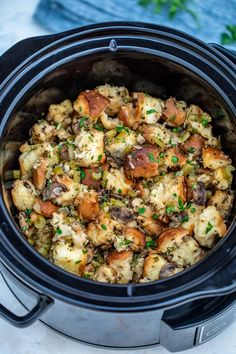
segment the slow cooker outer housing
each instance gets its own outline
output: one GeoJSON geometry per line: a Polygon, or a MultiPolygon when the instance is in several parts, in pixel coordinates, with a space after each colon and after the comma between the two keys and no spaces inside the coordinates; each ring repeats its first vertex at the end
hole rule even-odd
{"type": "MultiPolygon", "coordinates": [[[[16,149],[27,138],[28,130],[34,121],[38,119],[50,103],[59,102],[66,97],[75,98],[77,91],[107,82],[124,85],[136,90],[147,90],[150,94],[172,95],[200,105],[217,119],[214,130],[221,133],[224,148],[230,155],[236,166],[236,128],[235,124],[236,108],[235,81],[235,57],[220,47],[215,48],[181,32],[165,27],[136,23],[108,23],[89,26],[56,35],[28,39],[17,44],[0,58],[0,79],[2,83],[0,87],[1,143],[1,204],[0,253],[2,266],[15,283],[34,290],[39,298],[34,315],[25,320],[24,325],[38,317],[54,299],[70,306],[76,305],[77,311],[85,309],[95,315],[94,310],[123,316],[120,321],[126,322],[128,314],[140,314],[143,322],[147,319],[153,323],[155,317],[158,324],[164,309],[207,296],[223,295],[235,291],[236,267],[234,231],[235,227],[235,205],[233,212],[232,222],[226,237],[202,261],[178,275],[161,281],[144,284],[119,285],[115,284],[101,284],[85,279],[81,279],[58,268],[39,255],[27,242],[21,234],[11,214],[12,210],[3,181],[4,170],[11,168],[17,163],[16,149]]],[[[133,335],[133,341],[124,338],[123,347],[141,345],[138,338],[133,335]]],[[[14,318],[1,306],[2,315],[21,326],[21,319],[14,318]]],[[[54,305],[44,317],[49,324],[54,305]]],[[[106,346],[106,338],[101,327],[101,342],[106,346]]],[[[106,325],[115,330],[109,319],[106,325]]],[[[152,344],[152,340],[147,338],[145,345],[152,344]]],[[[132,324],[141,320],[132,318],[132,324]]],[[[71,309],[67,315],[73,315],[71,309]]]]}

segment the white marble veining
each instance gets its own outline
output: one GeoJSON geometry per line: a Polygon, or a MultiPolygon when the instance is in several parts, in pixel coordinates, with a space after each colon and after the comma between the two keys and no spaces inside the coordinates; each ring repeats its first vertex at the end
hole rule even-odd
{"type": "MultiPolygon", "coordinates": [[[[28,328],[22,329],[15,328],[4,321],[0,319],[0,353],[3,354],[99,354],[114,354],[115,352],[111,350],[99,349],[87,346],[74,342],[63,337],[50,330],[45,326],[38,322],[28,328]]],[[[48,32],[36,24],[31,17],[38,0],[0,0],[0,11],[1,15],[0,28],[0,54],[4,52],[8,48],[21,39],[38,35],[47,34],[48,32]]],[[[236,322],[230,328],[211,341],[203,345],[184,352],[186,354],[236,354],[236,322]]],[[[9,308],[17,313],[23,310],[21,306],[13,296],[0,276],[0,301],[9,308]]],[[[122,354],[149,354],[153,353],[164,354],[168,353],[165,349],[157,347],[157,348],[137,350],[135,351],[122,351],[122,354]]]]}

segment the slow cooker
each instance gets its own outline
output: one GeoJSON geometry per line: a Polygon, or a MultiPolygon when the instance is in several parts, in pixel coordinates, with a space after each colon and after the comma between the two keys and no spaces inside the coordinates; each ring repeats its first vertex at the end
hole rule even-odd
{"type": "Polygon", "coordinates": [[[159,97],[174,96],[199,105],[214,117],[214,133],[221,135],[223,147],[236,165],[236,55],[217,45],[204,43],[197,39],[175,29],[148,24],[119,22],[98,24],[80,28],[58,34],[27,39],[19,42],[0,57],[0,159],[1,183],[0,204],[1,208],[0,239],[0,261],[2,273],[6,282],[16,297],[28,311],[25,316],[18,316],[0,304],[0,315],[18,328],[28,326],[38,319],[59,333],[82,342],[109,348],[131,348],[146,347],[160,344],[170,351],[175,352],[199,345],[215,336],[232,323],[236,316],[236,257],[235,202],[227,234],[207,256],[198,263],[183,272],[169,278],[145,284],[105,284],[78,277],[59,268],[45,259],[30,246],[21,233],[14,218],[14,211],[9,196],[10,185],[4,181],[4,172],[17,166],[18,148],[28,137],[28,129],[47,109],[50,103],[56,103],[68,97],[74,99],[80,90],[104,83],[127,86],[131,90],[142,90],[159,97]]]}

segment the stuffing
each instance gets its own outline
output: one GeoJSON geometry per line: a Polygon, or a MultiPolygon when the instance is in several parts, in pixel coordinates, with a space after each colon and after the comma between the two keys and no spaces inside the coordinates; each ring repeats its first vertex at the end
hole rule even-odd
{"type": "Polygon", "coordinates": [[[73,246],[68,242],[62,242],[58,241],[53,247],[52,256],[53,263],[58,266],[70,272],[80,275],[82,275],[87,262],[87,256],[83,251],[83,249],[73,246]]]}
{"type": "Polygon", "coordinates": [[[114,129],[118,126],[120,126],[122,122],[117,118],[111,117],[109,117],[107,113],[103,112],[100,116],[100,118],[101,122],[105,129],[110,130],[114,129]]]}
{"type": "Polygon", "coordinates": [[[114,246],[118,252],[125,251],[125,250],[140,251],[145,248],[146,243],[145,236],[142,232],[135,228],[129,227],[127,227],[123,230],[122,235],[116,237],[114,241],[114,246]]]}
{"type": "Polygon", "coordinates": [[[102,85],[97,87],[96,90],[98,92],[109,100],[109,103],[105,111],[109,116],[116,116],[119,112],[122,106],[125,104],[129,101],[130,101],[130,96],[128,90],[124,87],[117,87],[106,84],[107,85],[102,85]]]}
{"type": "Polygon", "coordinates": [[[231,159],[221,151],[215,148],[209,147],[202,149],[202,154],[203,164],[204,168],[207,168],[215,170],[219,168],[221,168],[226,167],[226,166],[231,164],[231,159]]]}
{"type": "Polygon", "coordinates": [[[208,200],[208,206],[215,206],[218,211],[224,219],[228,216],[233,205],[234,196],[232,192],[228,192],[220,190],[217,190],[208,200]]]}
{"type": "Polygon", "coordinates": [[[185,267],[193,264],[200,260],[203,256],[203,252],[194,238],[190,236],[189,231],[181,227],[177,227],[179,228],[168,229],[161,234],[158,239],[157,244],[157,252],[164,256],[178,267],[185,267]]]}
{"type": "Polygon", "coordinates": [[[39,191],[42,191],[44,188],[46,184],[46,177],[49,166],[49,160],[44,158],[40,160],[33,165],[32,174],[32,179],[35,186],[39,191]]]}
{"type": "Polygon", "coordinates": [[[124,169],[122,167],[120,170],[112,168],[108,171],[105,172],[103,179],[105,183],[106,187],[107,190],[113,192],[113,193],[117,193],[121,195],[125,195],[132,191],[132,181],[131,181],[126,177],[124,173],[124,169]]]}
{"type": "Polygon", "coordinates": [[[57,128],[53,125],[49,125],[48,121],[42,120],[35,124],[34,124],[32,128],[31,129],[31,139],[33,144],[39,144],[44,142],[48,142],[52,141],[55,135],[55,128],[57,128]]]}
{"type": "Polygon", "coordinates": [[[46,118],[48,122],[52,122],[57,125],[60,124],[63,126],[67,125],[72,120],[69,118],[73,111],[73,109],[72,104],[70,100],[67,99],[62,102],[58,104],[51,104],[49,107],[47,118],[46,118]]]}
{"type": "Polygon", "coordinates": [[[120,133],[110,140],[106,146],[106,149],[111,155],[115,160],[119,161],[123,159],[124,155],[132,149],[132,148],[137,142],[136,134],[132,131],[123,129],[120,133]]]}
{"type": "Polygon", "coordinates": [[[164,105],[165,107],[163,112],[163,116],[165,120],[166,120],[168,125],[173,126],[180,126],[184,123],[185,119],[185,110],[187,107],[186,103],[183,101],[176,101],[176,99],[172,97],[171,97],[166,100],[164,105]]]}
{"type": "Polygon", "coordinates": [[[186,114],[188,126],[189,130],[195,132],[199,134],[204,138],[206,139],[206,144],[214,147],[218,145],[218,140],[214,137],[213,138],[212,130],[212,126],[208,123],[210,123],[212,119],[208,114],[203,112],[200,107],[199,107],[195,105],[190,105],[190,107],[186,109],[186,114]]]}
{"type": "Polygon", "coordinates": [[[143,275],[144,279],[142,279],[142,282],[146,282],[153,281],[160,279],[160,275],[161,271],[166,264],[168,263],[166,259],[160,255],[159,255],[156,253],[151,253],[145,258],[143,268],[143,275]]]}
{"type": "Polygon", "coordinates": [[[177,147],[172,147],[165,150],[163,161],[164,166],[171,168],[178,169],[176,168],[182,167],[186,164],[187,160],[187,159],[183,152],[177,147]]]}
{"type": "Polygon", "coordinates": [[[222,190],[226,190],[230,188],[233,178],[232,172],[236,169],[231,165],[228,165],[228,166],[215,169],[213,173],[213,185],[222,190]]]}
{"type": "Polygon", "coordinates": [[[189,137],[189,138],[181,147],[184,152],[187,153],[191,154],[193,157],[197,157],[201,156],[202,152],[202,148],[204,148],[205,144],[205,140],[201,135],[197,134],[194,134],[189,137]]]}
{"type": "Polygon", "coordinates": [[[94,222],[89,223],[88,227],[87,228],[87,236],[90,241],[96,246],[103,245],[108,246],[114,241],[115,235],[115,228],[117,224],[117,222],[113,220],[107,215],[103,212],[100,212],[100,213],[94,222]]]}
{"type": "Polygon", "coordinates": [[[217,237],[223,237],[226,232],[226,226],[223,219],[221,215],[215,206],[209,206],[203,210],[199,215],[196,221],[194,229],[194,236],[200,245],[205,247],[212,248],[216,241],[217,237]]]}
{"type": "Polygon", "coordinates": [[[106,160],[106,156],[104,152],[104,133],[93,129],[89,131],[83,130],[76,136],[74,143],[76,147],[74,154],[75,158],[78,162],[81,167],[88,167],[92,166],[95,167],[104,164],[105,160],[106,160]]]}
{"type": "Polygon", "coordinates": [[[157,176],[159,173],[158,169],[159,163],[158,165],[159,150],[151,145],[147,145],[143,146],[134,146],[130,153],[125,154],[124,166],[124,170],[127,177],[131,179],[143,177],[146,178],[157,176]]]}
{"type": "Polygon", "coordinates": [[[93,190],[89,190],[88,192],[83,193],[83,196],[78,195],[75,200],[75,205],[78,206],[78,212],[81,218],[87,221],[95,220],[99,213],[100,209],[98,199],[98,193],[93,190]]]}
{"type": "Polygon", "coordinates": [[[96,91],[94,90],[88,90],[81,92],[75,101],[73,105],[74,110],[82,117],[89,117],[92,121],[96,121],[98,118],[104,111],[108,106],[110,102],[107,98],[96,91]]]}
{"type": "Polygon", "coordinates": [[[50,201],[44,201],[37,197],[36,196],[33,206],[34,211],[39,214],[49,218],[53,216],[53,213],[57,211],[58,210],[58,206],[57,206],[50,201]]]}
{"type": "Polygon", "coordinates": [[[15,206],[19,211],[24,211],[27,209],[32,209],[33,206],[37,195],[34,185],[29,181],[27,180],[17,180],[13,183],[13,187],[11,191],[12,199],[15,206]]]}
{"type": "Polygon", "coordinates": [[[46,119],[38,119],[29,130],[29,140],[20,146],[19,167],[3,172],[7,187],[12,184],[11,195],[13,204],[16,208],[16,219],[25,238],[39,253],[58,266],[81,277],[112,284],[143,283],[164,279],[180,272],[197,262],[224,236],[229,225],[233,201],[232,185],[234,168],[228,155],[223,151],[219,137],[213,136],[212,117],[196,105],[190,105],[173,97],[165,98],[151,96],[144,92],[129,92],[125,86],[116,87],[106,84],[78,93],[73,105],[69,98],[58,104],[50,104],[46,119]]]}
{"type": "Polygon", "coordinates": [[[131,264],[133,257],[133,252],[131,251],[124,251],[120,252],[114,252],[109,255],[107,261],[110,266],[117,274],[117,282],[120,283],[127,283],[132,280],[133,272],[131,268],[131,264]]]}
{"type": "Polygon", "coordinates": [[[167,214],[171,214],[172,212],[181,211],[185,202],[187,198],[187,193],[185,177],[183,176],[178,176],[173,179],[173,174],[167,174],[163,179],[155,184],[151,187],[150,202],[156,208],[157,212],[163,212],[163,208],[166,210],[167,214]]]}
{"type": "Polygon", "coordinates": [[[102,264],[96,271],[94,275],[93,279],[100,282],[111,283],[116,283],[116,272],[113,268],[106,264],[102,264]]]}
{"type": "Polygon", "coordinates": [[[144,138],[146,142],[155,145],[157,145],[162,148],[171,147],[179,144],[181,141],[180,137],[159,123],[154,124],[156,125],[149,125],[145,124],[140,127],[139,130],[143,135],[144,138]]]}

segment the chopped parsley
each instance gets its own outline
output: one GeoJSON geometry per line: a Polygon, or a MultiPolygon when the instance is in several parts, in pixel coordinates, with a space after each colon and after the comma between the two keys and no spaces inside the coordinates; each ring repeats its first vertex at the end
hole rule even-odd
{"type": "Polygon", "coordinates": [[[81,128],[85,127],[85,122],[89,119],[86,117],[82,117],[81,119],[80,117],[79,124],[80,129],[81,128]]]}
{"type": "Polygon", "coordinates": [[[82,260],[79,260],[75,261],[75,264],[79,264],[81,261],[82,260]]]}
{"type": "Polygon", "coordinates": [[[87,253],[87,250],[86,249],[82,249],[82,253],[85,254],[87,253]]]}
{"type": "Polygon", "coordinates": [[[156,213],[152,215],[152,219],[155,220],[159,219],[158,218],[158,213],[157,215],[156,213]]]}
{"type": "Polygon", "coordinates": [[[193,147],[189,147],[188,150],[189,153],[194,153],[195,152],[195,148],[193,147]]]}
{"type": "Polygon", "coordinates": [[[148,153],[148,155],[150,162],[155,162],[155,159],[153,153],[148,153]]]}
{"type": "Polygon", "coordinates": [[[175,133],[177,133],[181,131],[182,129],[179,127],[175,127],[171,130],[175,133]]]}
{"type": "Polygon", "coordinates": [[[124,130],[128,133],[129,133],[129,128],[122,126],[117,126],[116,129],[116,131],[120,133],[121,132],[124,130]]]}
{"type": "Polygon", "coordinates": [[[178,199],[178,204],[180,211],[183,211],[185,209],[181,198],[179,196],[178,199]]]}
{"type": "Polygon", "coordinates": [[[196,208],[194,206],[192,209],[191,207],[191,212],[194,213],[196,212],[196,208]]]}
{"type": "Polygon", "coordinates": [[[118,194],[121,194],[122,193],[122,189],[119,188],[118,190],[118,194]]]}
{"type": "Polygon", "coordinates": [[[209,221],[206,228],[206,234],[210,232],[212,230],[213,226],[209,221]]]}
{"type": "Polygon", "coordinates": [[[164,158],[165,155],[162,151],[159,155],[160,158],[164,158]]]}
{"type": "Polygon", "coordinates": [[[203,127],[207,127],[207,126],[209,122],[206,118],[202,118],[201,123],[203,126],[203,127]]]}
{"type": "Polygon", "coordinates": [[[173,206],[167,206],[166,209],[166,213],[169,214],[170,214],[175,211],[175,207],[173,206]]]}
{"type": "Polygon", "coordinates": [[[143,214],[145,213],[146,208],[142,207],[138,209],[138,213],[142,215],[143,214]]]}
{"type": "Polygon", "coordinates": [[[183,223],[189,221],[189,219],[188,215],[184,215],[181,219],[181,223],[183,223]]]}
{"type": "Polygon", "coordinates": [[[151,110],[147,110],[146,113],[147,114],[157,113],[156,112],[156,110],[154,109],[149,109],[151,110]]]}
{"type": "Polygon", "coordinates": [[[107,226],[104,224],[102,224],[101,227],[103,230],[107,230],[107,226]]]}
{"type": "Polygon", "coordinates": [[[25,211],[26,215],[30,216],[32,212],[32,210],[27,208],[25,211]]]}
{"type": "Polygon", "coordinates": [[[82,169],[80,169],[80,179],[83,180],[86,176],[86,174],[84,170],[82,169]]]}
{"type": "Polygon", "coordinates": [[[177,197],[177,194],[175,193],[173,193],[173,197],[177,197]]]}
{"type": "Polygon", "coordinates": [[[177,156],[173,156],[172,155],[171,160],[173,164],[177,164],[179,162],[179,158],[177,156]]]}
{"type": "Polygon", "coordinates": [[[93,125],[94,129],[95,129],[99,131],[104,131],[104,126],[103,128],[102,124],[98,123],[96,123],[93,125]]]}
{"type": "Polygon", "coordinates": [[[97,161],[100,162],[102,158],[102,154],[99,154],[98,157],[97,161]]]}
{"type": "Polygon", "coordinates": [[[61,235],[62,233],[62,231],[59,226],[56,228],[56,233],[57,235],[61,235]]]}
{"type": "Polygon", "coordinates": [[[151,241],[146,241],[146,248],[153,247],[157,246],[156,245],[156,241],[154,240],[149,240],[151,241]]]}

